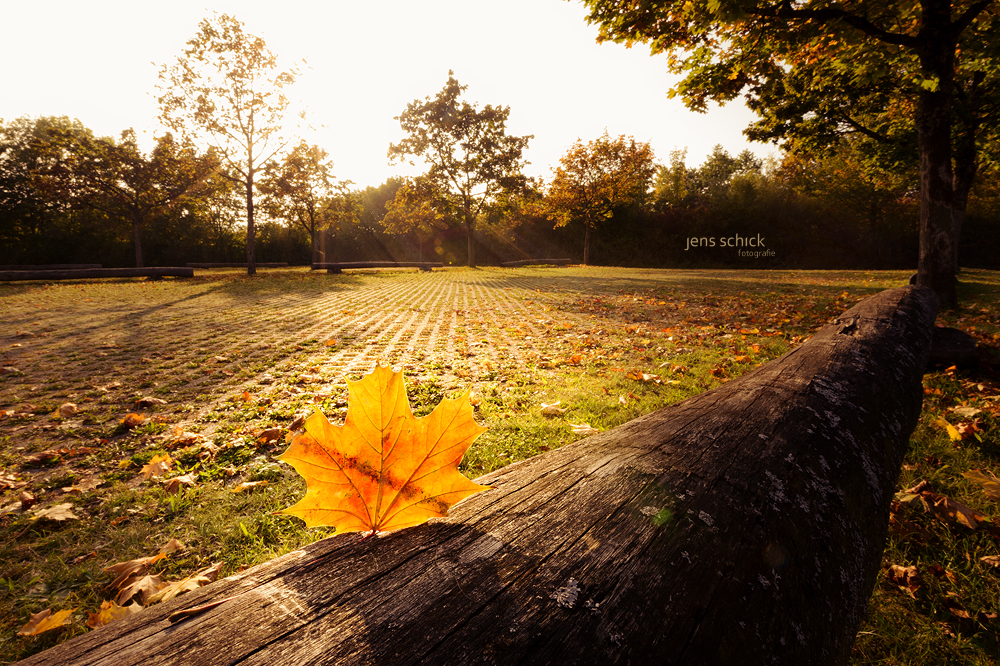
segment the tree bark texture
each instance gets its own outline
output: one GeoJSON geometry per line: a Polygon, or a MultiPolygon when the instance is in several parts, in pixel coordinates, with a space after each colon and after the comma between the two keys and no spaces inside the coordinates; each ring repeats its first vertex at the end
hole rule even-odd
{"type": "Polygon", "coordinates": [[[81,636],[24,661],[25,665],[236,664],[259,666],[321,664],[685,664],[845,664],[874,584],[887,532],[888,511],[905,449],[921,408],[922,383],[938,301],[928,288],[907,287],[886,291],[860,303],[790,353],[720,387],[592,437],[496,471],[478,480],[494,487],[454,506],[448,518],[373,538],[335,536],[81,636]]]}
{"type": "Polygon", "coordinates": [[[942,308],[953,309],[957,307],[955,264],[954,196],[952,166],[952,107],[954,91],[954,55],[956,46],[950,15],[951,3],[945,0],[928,0],[922,4],[923,14],[919,54],[922,75],[934,89],[924,88],[918,94],[916,117],[920,163],[921,193],[918,271],[917,284],[931,288],[937,294],[942,308]]]}
{"type": "Polygon", "coordinates": [[[254,212],[253,189],[253,163],[251,158],[248,162],[249,166],[247,179],[245,184],[246,188],[247,234],[247,276],[253,276],[256,274],[255,251],[255,227],[254,212]]]}

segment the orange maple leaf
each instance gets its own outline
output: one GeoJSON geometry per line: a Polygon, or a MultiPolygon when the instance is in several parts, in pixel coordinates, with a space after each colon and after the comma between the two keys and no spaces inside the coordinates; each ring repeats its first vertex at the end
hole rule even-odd
{"type": "Polygon", "coordinates": [[[385,532],[421,524],[431,517],[445,516],[449,507],[463,498],[489,488],[471,482],[457,470],[467,447],[486,429],[474,422],[468,391],[456,399],[444,399],[429,416],[414,418],[406,396],[402,373],[379,365],[360,381],[349,381],[348,412],[343,426],[333,426],[319,410],[305,420],[305,433],[295,437],[287,451],[278,458],[292,465],[307,481],[307,493],[298,503],[280,512],[301,517],[308,526],[335,526],[338,533],[356,531],[385,532]]]}

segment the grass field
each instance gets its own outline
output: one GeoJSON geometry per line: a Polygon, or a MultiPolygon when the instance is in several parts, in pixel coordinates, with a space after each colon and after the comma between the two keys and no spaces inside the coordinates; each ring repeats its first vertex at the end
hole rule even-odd
{"type": "MultiPolygon", "coordinates": [[[[478,421],[489,428],[464,457],[463,472],[470,478],[576,440],[583,424],[602,430],[711,388],[788,351],[832,317],[879,290],[907,283],[908,272],[686,271],[570,267],[555,268],[358,271],[339,275],[273,269],[249,280],[239,271],[198,271],[196,279],[0,283],[0,535],[0,664],[22,658],[85,631],[108,600],[128,601],[106,567],[154,555],[173,538],[184,546],[139,570],[175,582],[220,562],[223,577],[332,534],[323,528],[306,531],[297,519],[272,514],[301,497],[305,485],[291,468],[275,461],[296,418],[319,408],[336,423],[347,412],[345,376],[357,380],[379,361],[403,368],[414,413],[426,414],[443,398],[471,388],[478,421]],[[34,612],[69,611],[65,626],[33,636],[16,636],[34,612]],[[545,417],[540,406],[558,402],[565,414],[545,417]]],[[[1000,361],[1000,272],[970,270],[961,274],[961,312],[941,314],[939,322],[973,333],[989,363],[973,372],[945,368],[925,376],[925,407],[899,482],[901,492],[926,479],[934,492],[980,513],[973,529],[941,511],[927,511],[916,493],[899,494],[881,576],[852,655],[856,664],[988,664],[1000,661],[1000,559],[997,501],[963,474],[975,469],[1000,473],[1000,386],[994,369],[1000,361]]]]}

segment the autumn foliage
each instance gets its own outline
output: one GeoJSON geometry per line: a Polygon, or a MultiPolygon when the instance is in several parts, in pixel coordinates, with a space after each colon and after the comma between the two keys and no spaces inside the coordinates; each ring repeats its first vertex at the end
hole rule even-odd
{"type": "Polygon", "coordinates": [[[406,395],[402,373],[378,366],[360,381],[349,381],[348,412],[343,426],[333,426],[319,410],[305,420],[305,433],[295,436],[288,450],[278,458],[292,465],[307,481],[307,493],[299,502],[281,512],[302,518],[308,526],[335,526],[338,532],[384,532],[417,525],[433,517],[445,516],[449,507],[469,495],[488,489],[469,480],[457,470],[465,451],[485,429],[474,421],[468,392],[457,398],[442,401],[429,416],[414,418],[406,395]]]}

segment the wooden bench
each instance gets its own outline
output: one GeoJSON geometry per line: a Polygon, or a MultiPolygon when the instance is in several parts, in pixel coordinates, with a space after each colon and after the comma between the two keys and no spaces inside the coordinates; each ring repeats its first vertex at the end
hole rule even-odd
{"type": "Polygon", "coordinates": [[[0,271],[17,270],[49,270],[72,269],[79,269],[102,268],[102,264],[97,263],[95,264],[58,264],[36,265],[0,265],[0,271]]]}
{"type": "Polygon", "coordinates": [[[555,259],[532,259],[502,262],[501,265],[507,267],[512,267],[532,265],[567,265],[571,263],[571,258],[557,258],[555,259]]]}
{"type": "Polygon", "coordinates": [[[215,664],[270,666],[289,664],[542,664],[565,665],[622,664],[845,664],[880,569],[890,505],[907,442],[921,410],[923,377],[938,300],[929,289],[906,287],[883,292],[858,304],[793,351],[715,389],[604,432],[507,467],[476,480],[494,486],[454,506],[448,518],[372,538],[351,534],[334,536],[74,638],[22,662],[37,666],[215,664]]]}
{"type": "Polygon", "coordinates": [[[0,281],[39,280],[59,280],[116,277],[139,277],[160,278],[169,276],[174,277],[194,277],[193,267],[149,267],[147,268],[99,268],[52,270],[14,270],[0,271],[0,281]]]}
{"type": "MultiPolygon", "coordinates": [[[[204,269],[217,268],[248,268],[248,263],[201,263],[189,262],[185,264],[187,267],[204,269]]],[[[259,262],[254,264],[256,268],[283,268],[288,267],[288,262],[259,262]]]]}
{"type": "Polygon", "coordinates": [[[312,270],[317,270],[326,269],[328,273],[339,274],[344,269],[373,268],[412,267],[418,268],[422,271],[430,272],[435,267],[439,268],[443,266],[443,262],[405,262],[383,261],[370,261],[366,262],[324,262],[312,264],[312,270]]]}

